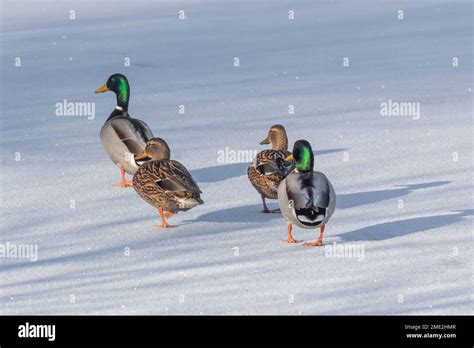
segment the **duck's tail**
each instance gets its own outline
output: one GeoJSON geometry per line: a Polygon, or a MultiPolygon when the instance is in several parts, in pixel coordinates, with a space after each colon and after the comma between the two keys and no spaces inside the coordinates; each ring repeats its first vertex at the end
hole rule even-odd
{"type": "Polygon", "coordinates": [[[308,208],[304,208],[295,210],[296,216],[301,223],[305,225],[312,226],[316,226],[322,223],[326,216],[326,208],[315,207],[312,207],[308,208]]]}
{"type": "Polygon", "coordinates": [[[199,197],[181,197],[177,199],[179,204],[179,207],[183,210],[188,210],[193,208],[199,205],[204,204],[204,201],[199,197]]]}

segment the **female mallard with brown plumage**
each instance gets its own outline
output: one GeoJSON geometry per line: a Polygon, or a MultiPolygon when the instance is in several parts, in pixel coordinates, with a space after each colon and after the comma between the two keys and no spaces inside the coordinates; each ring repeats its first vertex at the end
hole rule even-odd
{"type": "Polygon", "coordinates": [[[292,153],[288,151],[288,141],[285,129],[282,125],[274,125],[269,130],[267,138],[260,142],[261,145],[268,144],[272,145],[272,150],[264,150],[258,153],[254,161],[248,166],[248,178],[252,184],[261,196],[263,204],[263,213],[267,213],[279,211],[279,209],[270,211],[266,204],[265,199],[278,199],[278,187],[281,181],[295,168],[295,161],[284,161],[292,153]]]}
{"type": "Polygon", "coordinates": [[[180,163],[174,160],[170,160],[170,150],[166,142],[160,138],[152,138],[147,143],[144,151],[135,156],[135,160],[140,162],[145,161],[139,168],[133,177],[133,187],[140,197],[150,204],[158,209],[162,222],[160,225],[154,225],[159,228],[167,228],[172,226],[168,224],[165,217],[170,217],[175,213],[179,211],[186,211],[196,206],[204,203],[200,197],[201,191],[186,168],[180,163]]]}

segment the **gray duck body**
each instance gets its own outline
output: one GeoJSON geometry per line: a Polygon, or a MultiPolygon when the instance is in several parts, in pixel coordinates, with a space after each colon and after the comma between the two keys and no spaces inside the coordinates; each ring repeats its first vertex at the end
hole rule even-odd
{"type": "Polygon", "coordinates": [[[336,195],[333,187],[331,183],[323,173],[315,171],[305,172],[300,172],[294,171],[285,178],[281,183],[278,189],[278,199],[281,212],[287,222],[292,223],[302,228],[313,229],[326,224],[333,214],[335,209],[336,201],[336,195]]]}
{"type": "Polygon", "coordinates": [[[108,156],[119,168],[123,166],[126,173],[133,175],[138,170],[139,166],[135,161],[134,156],[142,152],[145,148],[147,141],[153,137],[150,127],[143,121],[129,117],[127,113],[118,114],[114,112],[107,120],[101,128],[100,137],[101,143],[104,150],[108,156]]]}

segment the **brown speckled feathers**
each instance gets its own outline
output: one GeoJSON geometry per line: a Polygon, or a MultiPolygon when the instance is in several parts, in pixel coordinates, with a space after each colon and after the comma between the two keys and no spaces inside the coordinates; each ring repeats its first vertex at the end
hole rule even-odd
{"type": "Polygon", "coordinates": [[[248,176],[250,181],[257,191],[262,194],[267,198],[276,199],[279,184],[294,167],[294,162],[285,162],[285,158],[291,154],[289,151],[283,150],[265,150],[258,153],[255,160],[248,166],[248,176]]]}
{"type": "Polygon", "coordinates": [[[172,160],[160,160],[158,161],[148,161],[141,166],[133,178],[133,186],[138,194],[146,201],[157,208],[162,208],[172,212],[188,210],[196,204],[186,204],[191,201],[196,202],[201,202],[200,195],[201,191],[186,168],[179,162],[172,160]]]}

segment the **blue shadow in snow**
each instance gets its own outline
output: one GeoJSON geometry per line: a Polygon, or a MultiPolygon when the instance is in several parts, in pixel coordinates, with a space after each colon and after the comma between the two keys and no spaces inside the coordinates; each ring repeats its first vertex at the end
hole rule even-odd
{"type": "Polygon", "coordinates": [[[344,241],[379,241],[404,236],[410,234],[445,226],[461,221],[465,217],[474,215],[474,210],[466,210],[456,211],[456,214],[450,214],[438,215],[401,220],[377,224],[339,235],[340,238],[344,241]]]}
{"type": "MultiPolygon", "coordinates": [[[[337,149],[333,149],[317,150],[313,151],[314,156],[318,156],[323,155],[340,152],[344,151],[348,151],[347,150],[346,148],[335,148],[337,149]]],[[[291,149],[290,150],[291,152],[291,149]]]]}
{"type": "Polygon", "coordinates": [[[201,182],[208,183],[217,182],[236,177],[242,176],[247,174],[248,163],[233,163],[231,164],[226,164],[212,167],[208,167],[199,169],[189,171],[197,183],[201,182]]]}
{"type": "Polygon", "coordinates": [[[399,185],[401,188],[389,190],[383,190],[345,194],[337,194],[336,203],[336,207],[339,209],[344,209],[351,208],[367,204],[375,203],[404,196],[418,189],[430,188],[445,185],[450,183],[450,181],[440,181],[436,182],[407,185],[399,185]]]}
{"type": "MultiPolygon", "coordinates": [[[[202,168],[189,171],[198,184],[200,182],[207,183],[223,181],[228,179],[237,177],[247,175],[247,170],[250,163],[230,163],[232,164],[227,164],[210,167],[202,168]]],[[[332,149],[318,150],[313,152],[315,156],[317,156],[339,152],[345,151],[348,149],[338,148],[336,149],[332,149]]]]}
{"type": "MultiPolygon", "coordinates": [[[[228,208],[203,214],[195,219],[195,221],[226,223],[228,222],[233,223],[262,222],[267,222],[276,219],[282,220],[282,216],[281,213],[261,213],[262,205],[260,204],[257,205],[251,205],[228,208]]],[[[270,209],[278,208],[278,206],[273,206],[275,204],[268,204],[270,209]]]]}

